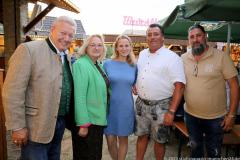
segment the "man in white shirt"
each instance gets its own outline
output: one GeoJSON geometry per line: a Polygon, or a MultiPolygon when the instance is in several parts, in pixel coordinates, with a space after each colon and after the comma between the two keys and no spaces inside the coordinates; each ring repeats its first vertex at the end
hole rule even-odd
{"type": "Polygon", "coordinates": [[[149,134],[154,141],[155,141],[154,148],[155,155],[157,160],[163,159],[164,157],[165,149],[164,144],[168,141],[169,133],[169,126],[173,124],[174,115],[181,100],[183,94],[184,88],[186,82],[184,73],[183,64],[181,58],[175,53],[163,47],[164,37],[164,33],[162,27],[157,24],[151,24],[147,30],[147,41],[149,48],[142,51],[140,53],[137,65],[138,69],[138,74],[136,86],[138,97],[136,101],[136,130],[135,134],[139,136],[137,142],[137,151],[136,160],[143,160],[145,152],[147,148],[149,134]]]}

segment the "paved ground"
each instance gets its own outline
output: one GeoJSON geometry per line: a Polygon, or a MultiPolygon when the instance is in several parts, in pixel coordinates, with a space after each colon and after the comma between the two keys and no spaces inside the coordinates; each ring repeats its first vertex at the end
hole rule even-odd
{"type": "MultiPolygon", "coordinates": [[[[177,160],[178,147],[179,141],[179,137],[178,139],[173,129],[171,133],[171,138],[169,143],[166,146],[165,160],[177,160]]],[[[63,140],[62,145],[62,149],[61,160],[72,160],[72,153],[71,140],[71,136],[69,132],[67,131],[65,131],[64,139],[63,140]]],[[[136,140],[136,136],[133,135],[129,137],[129,146],[128,153],[126,159],[127,160],[135,160],[135,152],[136,140]]],[[[155,160],[153,150],[153,142],[151,141],[146,152],[144,160],[155,160]]],[[[103,151],[103,155],[102,160],[111,160],[110,156],[107,149],[107,145],[104,137],[103,151]]],[[[190,150],[187,146],[186,142],[185,142],[182,148],[182,154],[181,158],[185,158],[188,159],[190,150]]],[[[240,158],[233,157],[234,155],[235,148],[232,146],[231,147],[230,145],[229,150],[228,158],[225,159],[238,159],[240,160],[240,158]]],[[[225,156],[226,152],[226,148],[224,147],[222,147],[222,155],[225,156]]]]}
{"type": "MultiPolygon", "coordinates": [[[[174,131],[172,131],[170,142],[166,145],[166,150],[165,159],[168,160],[168,159],[173,160],[177,160],[177,156],[179,140],[174,133],[174,131]]],[[[71,136],[70,132],[66,130],[64,136],[62,143],[62,145],[61,160],[72,160],[72,151],[71,140],[71,136]]],[[[136,140],[136,136],[133,135],[129,137],[129,148],[126,160],[135,160],[135,152],[136,140]]],[[[15,145],[13,146],[9,146],[8,151],[8,156],[9,154],[8,160],[14,160],[18,159],[15,157],[19,157],[19,151],[21,150],[16,149],[15,145]]],[[[152,148],[153,148],[153,144],[154,143],[150,142],[147,152],[145,155],[145,160],[154,160],[154,154],[152,148]]],[[[103,152],[103,156],[102,160],[111,160],[107,149],[107,145],[104,137],[103,152]]],[[[186,145],[186,142],[183,146],[182,153],[182,158],[188,158],[189,154],[189,149],[186,145]]],[[[229,157],[226,159],[240,159],[240,158],[233,158],[234,152],[234,148],[230,148],[229,157]]],[[[225,148],[223,146],[222,155],[224,156],[226,152],[225,148]]]]}
{"type": "MultiPolygon", "coordinates": [[[[72,154],[71,140],[71,136],[69,132],[67,131],[66,130],[64,137],[64,139],[62,143],[62,150],[61,159],[64,160],[71,160],[72,154]]],[[[166,149],[165,159],[169,159],[172,158],[177,159],[178,144],[178,140],[174,134],[173,132],[171,135],[171,141],[167,144],[166,149]]],[[[133,135],[129,137],[129,146],[128,153],[126,159],[127,160],[134,160],[135,158],[135,150],[136,140],[136,136],[133,135]]],[[[145,160],[155,160],[154,155],[152,148],[153,148],[153,144],[154,143],[150,142],[147,152],[145,156],[145,160]]],[[[103,153],[103,160],[111,160],[110,156],[107,149],[107,145],[104,136],[103,153]]],[[[183,157],[187,157],[189,154],[189,150],[186,146],[186,143],[183,148],[182,155],[183,157]]]]}

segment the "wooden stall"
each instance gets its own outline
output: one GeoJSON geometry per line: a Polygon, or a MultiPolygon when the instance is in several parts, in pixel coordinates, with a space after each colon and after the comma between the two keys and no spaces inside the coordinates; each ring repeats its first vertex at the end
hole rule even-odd
{"type": "MultiPolygon", "coordinates": [[[[6,134],[5,121],[3,108],[2,103],[2,96],[0,96],[0,132],[1,130],[0,135],[0,160],[4,160],[7,159],[6,141],[6,134]]],[[[4,69],[0,69],[0,93],[1,93],[3,81],[5,76],[4,69]]]]}

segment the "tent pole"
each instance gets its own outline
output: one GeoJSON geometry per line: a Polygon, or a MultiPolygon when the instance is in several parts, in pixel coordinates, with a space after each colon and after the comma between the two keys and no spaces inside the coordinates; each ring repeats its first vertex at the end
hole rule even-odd
{"type": "Polygon", "coordinates": [[[229,55],[231,51],[230,46],[231,32],[231,24],[229,21],[228,25],[228,29],[227,42],[227,52],[229,55]]]}

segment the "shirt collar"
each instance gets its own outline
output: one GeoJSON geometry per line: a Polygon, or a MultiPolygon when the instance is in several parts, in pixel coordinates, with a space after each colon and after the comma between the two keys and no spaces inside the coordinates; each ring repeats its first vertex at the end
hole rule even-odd
{"type": "Polygon", "coordinates": [[[148,47],[148,52],[150,55],[155,54],[157,54],[158,55],[160,51],[164,46],[161,47],[157,50],[155,51],[157,52],[151,53],[149,48],[148,47]]]}
{"type": "Polygon", "coordinates": [[[60,52],[54,44],[52,40],[51,41],[51,37],[49,37],[49,40],[57,52],[57,54],[60,54],[60,52]]]}
{"type": "MultiPolygon", "coordinates": [[[[208,49],[201,58],[200,61],[209,57],[213,55],[213,48],[212,47],[208,47],[208,49]]],[[[188,53],[188,58],[195,60],[195,59],[190,49],[188,53]]]]}

